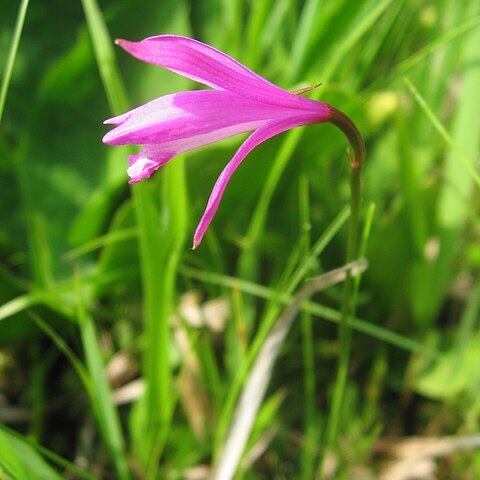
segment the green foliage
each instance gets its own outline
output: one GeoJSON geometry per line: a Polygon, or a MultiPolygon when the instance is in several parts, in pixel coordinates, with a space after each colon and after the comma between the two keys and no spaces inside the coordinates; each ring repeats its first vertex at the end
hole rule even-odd
{"type": "MultiPolygon", "coordinates": [[[[352,349],[338,428],[341,448],[325,449],[339,351],[338,333],[342,286],[331,287],[305,302],[286,339],[235,470],[239,478],[312,478],[315,473],[336,478],[359,478],[359,470],[376,478],[385,466],[377,460],[388,436],[478,436],[480,408],[479,350],[480,271],[479,186],[478,160],[480,139],[480,11],[477,1],[361,0],[357,1],[227,0],[106,1],[86,0],[75,2],[3,2],[0,8],[0,48],[3,73],[0,86],[0,179],[2,191],[0,241],[0,421],[12,428],[0,427],[0,478],[99,478],[184,478],[190,469],[199,469],[229,460],[223,448],[242,393],[256,359],[277,320],[307,279],[343,265],[346,258],[349,188],[345,138],[327,124],[296,129],[258,147],[232,179],[213,224],[200,248],[192,253],[189,244],[216,177],[242,141],[236,137],[177,158],[141,184],[129,187],[125,173],[130,148],[106,147],[101,142],[104,119],[166,93],[196,88],[180,76],[131,59],[113,45],[113,38],[139,39],[162,33],[190,35],[225,51],[289,91],[322,82],[322,86],[306,95],[333,104],[353,117],[367,141],[367,160],[363,173],[362,247],[369,265],[360,285],[357,314],[348,323],[353,330],[352,349]]],[[[454,450],[441,454],[450,460],[436,465],[440,478],[480,478],[480,454],[454,450]]],[[[460,448],[474,451],[476,443],[468,441],[460,448]]]]}
{"type": "Polygon", "coordinates": [[[57,473],[44,460],[28,443],[10,434],[3,429],[0,433],[0,474],[8,474],[10,478],[39,480],[47,478],[54,480],[60,480],[62,477],[57,473]]]}

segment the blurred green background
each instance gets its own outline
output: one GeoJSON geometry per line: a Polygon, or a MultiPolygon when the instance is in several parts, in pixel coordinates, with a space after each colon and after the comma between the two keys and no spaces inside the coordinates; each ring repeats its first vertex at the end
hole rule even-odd
{"type": "Polygon", "coordinates": [[[218,473],[229,458],[236,478],[389,478],[480,478],[479,429],[480,399],[480,291],[479,161],[480,112],[480,6],[477,0],[357,0],[211,0],[22,2],[7,0],[0,4],[0,60],[3,68],[0,137],[1,228],[0,233],[0,478],[31,479],[80,478],[231,478],[218,473]],[[231,180],[218,212],[200,248],[191,252],[191,239],[214,182],[245,136],[235,137],[176,158],[147,181],[129,187],[126,172],[129,148],[103,146],[104,120],[161,95],[199,87],[180,76],[133,59],[112,44],[115,37],[136,40],[164,33],[187,35],[217,47],[288,91],[322,82],[309,96],[334,105],[352,117],[366,139],[367,159],[363,173],[362,246],[369,265],[361,280],[351,356],[338,439],[330,446],[325,440],[339,349],[338,330],[343,285],[330,286],[304,305],[281,348],[261,405],[234,460],[227,441],[239,396],[252,375],[254,361],[279,315],[305,280],[345,264],[350,190],[345,138],[331,125],[311,126],[283,134],[254,150],[231,180]],[[410,476],[419,465],[428,473],[410,476]]]}

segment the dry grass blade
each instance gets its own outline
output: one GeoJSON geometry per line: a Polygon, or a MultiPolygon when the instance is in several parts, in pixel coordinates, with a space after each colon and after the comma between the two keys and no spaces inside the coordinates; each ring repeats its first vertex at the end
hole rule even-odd
{"type": "Polygon", "coordinates": [[[480,435],[471,435],[462,437],[454,436],[438,438],[415,438],[390,442],[383,440],[377,444],[377,450],[383,451],[398,458],[387,465],[383,470],[379,478],[381,480],[396,480],[423,479],[436,478],[435,474],[436,468],[434,459],[447,456],[462,451],[469,450],[480,449],[480,435]]]}
{"type": "Polygon", "coordinates": [[[207,433],[207,425],[211,419],[212,409],[209,395],[206,389],[199,360],[186,331],[178,324],[174,331],[175,340],[183,359],[183,368],[178,380],[179,395],[186,415],[193,432],[197,438],[204,439],[207,433]]]}
{"type": "Polygon", "coordinates": [[[118,388],[112,392],[112,400],[115,405],[123,405],[133,403],[139,400],[145,392],[145,383],[143,379],[136,379],[118,388]]]}

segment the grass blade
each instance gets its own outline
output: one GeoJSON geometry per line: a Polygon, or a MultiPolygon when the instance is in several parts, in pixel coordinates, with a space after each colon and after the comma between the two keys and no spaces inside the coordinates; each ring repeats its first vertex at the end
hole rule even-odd
{"type": "Polygon", "coordinates": [[[98,334],[93,319],[84,308],[79,280],[77,282],[78,322],[86,363],[87,370],[90,377],[91,385],[90,396],[94,413],[104,441],[107,447],[117,475],[118,480],[127,480],[131,478],[127,461],[123,435],[117,410],[113,402],[110,388],[103,363],[98,334]]]}
{"type": "MultiPolygon", "coordinates": [[[[455,166],[458,160],[460,160],[473,181],[480,187],[480,176],[475,169],[475,160],[469,157],[469,156],[455,141],[432,110],[422,95],[421,95],[408,77],[403,77],[404,82],[410,91],[413,97],[430,121],[439,134],[455,153],[455,166]]],[[[473,130],[475,130],[475,126],[473,126],[473,130]]]]}
{"type": "Polygon", "coordinates": [[[29,0],[23,0],[20,4],[15,27],[14,34],[8,55],[3,78],[0,90],[0,126],[1,126],[8,90],[12,74],[16,56],[22,32],[24,24],[29,3],[29,0]]]}
{"type": "Polygon", "coordinates": [[[16,480],[28,479],[31,480],[41,480],[45,479],[54,480],[61,480],[63,477],[47,464],[41,456],[26,442],[22,439],[9,433],[7,430],[0,426],[0,478],[12,478],[16,480]],[[4,472],[9,477],[3,477],[4,472]]]}
{"type": "MultiPolygon", "coordinates": [[[[65,478],[65,475],[61,477],[55,476],[58,475],[49,468],[45,470],[40,464],[43,460],[37,455],[39,454],[46,458],[51,462],[56,464],[64,470],[64,474],[70,472],[80,478],[87,480],[96,480],[96,477],[64,459],[60,456],[36,443],[32,440],[0,424],[0,435],[3,436],[1,443],[10,445],[6,448],[0,448],[0,467],[5,469],[8,472],[9,471],[5,464],[16,464],[14,468],[17,468],[20,462],[16,462],[16,454],[23,449],[29,453],[22,455],[21,462],[25,462],[29,457],[31,460],[36,453],[37,457],[31,465],[35,469],[31,476],[24,476],[14,477],[15,479],[22,480],[27,478],[35,479],[35,473],[46,472],[48,476],[42,476],[41,480],[47,479],[54,480],[58,478],[65,478]],[[20,449],[16,448],[13,455],[8,454],[10,446],[18,447],[16,446],[21,445],[20,449]],[[4,454],[7,458],[5,463],[3,462],[4,454]]],[[[19,467],[22,472],[28,471],[29,465],[19,467]]]]}
{"type": "Polygon", "coordinates": [[[128,101],[125,89],[119,73],[114,52],[113,45],[104,20],[96,0],[82,0],[83,7],[87,22],[88,29],[91,37],[95,55],[106,94],[113,114],[120,114],[128,109],[128,101]]]}

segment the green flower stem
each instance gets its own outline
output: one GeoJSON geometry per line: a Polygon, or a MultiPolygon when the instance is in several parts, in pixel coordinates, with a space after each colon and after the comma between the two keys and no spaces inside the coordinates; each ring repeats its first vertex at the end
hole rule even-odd
{"type": "MultiPolygon", "coordinates": [[[[349,319],[354,316],[357,296],[357,289],[351,273],[348,273],[344,286],[339,336],[340,344],[340,351],[337,375],[327,424],[325,448],[323,452],[324,458],[326,453],[336,445],[338,439],[342,409],[347,379],[352,340],[352,330],[349,319]]],[[[346,264],[356,260],[358,239],[361,196],[361,168],[365,159],[365,145],[362,137],[357,128],[347,116],[332,107],[332,117],[330,122],[342,130],[349,140],[354,150],[353,158],[349,156],[351,169],[350,174],[350,190],[351,188],[349,231],[346,264]]],[[[320,462],[318,476],[321,477],[323,462],[320,462]]]]}
{"type": "MultiPolygon", "coordinates": [[[[327,446],[330,447],[334,445],[337,439],[340,416],[347,376],[351,346],[352,334],[352,329],[349,322],[349,318],[354,315],[355,306],[354,302],[355,296],[353,290],[353,280],[351,275],[347,275],[344,287],[344,291],[342,305],[342,313],[340,325],[340,352],[338,369],[336,382],[332,400],[332,406],[329,418],[329,427],[327,433],[327,446]]],[[[352,168],[351,173],[351,214],[349,228],[349,237],[346,263],[349,263],[355,259],[356,249],[358,234],[360,195],[360,168],[352,168]]]]}

